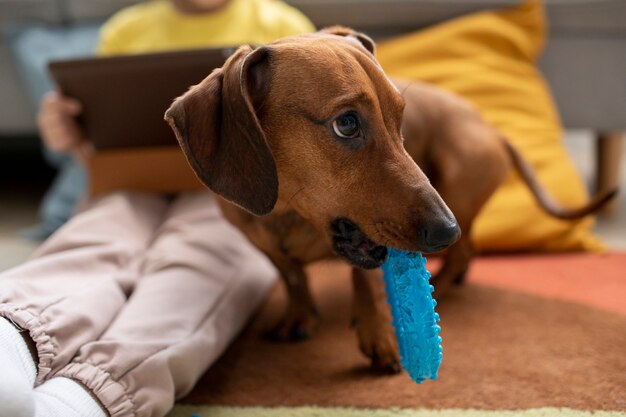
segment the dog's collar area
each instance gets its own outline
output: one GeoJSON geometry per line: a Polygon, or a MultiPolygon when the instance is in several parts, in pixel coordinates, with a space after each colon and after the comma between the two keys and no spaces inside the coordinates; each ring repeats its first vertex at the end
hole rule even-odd
{"type": "Polygon", "coordinates": [[[344,258],[353,265],[366,269],[372,269],[380,267],[386,261],[387,255],[387,248],[374,242],[364,233],[360,229],[355,223],[346,218],[337,218],[331,222],[330,226],[332,235],[333,249],[337,254],[344,258]]]}

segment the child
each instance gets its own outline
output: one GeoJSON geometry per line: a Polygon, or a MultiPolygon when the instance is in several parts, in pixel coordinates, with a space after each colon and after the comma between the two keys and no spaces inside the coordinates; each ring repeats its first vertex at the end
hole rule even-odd
{"type": "MultiPolygon", "coordinates": [[[[150,194],[119,192],[93,200],[38,249],[31,260],[0,275],[0,416],[74,417],[165,416],[176,399],[188,393],[204,371],[217,359],[260,303],[274,282],[275,272],[267,260],[252,247],[240,233],[223,219],[214,199],[208,192],[184,193],[172,199],[150,194]]],[[[261,44],[280,37],[314,30],[309,21],[295,10],[275,0],[158,0],[124,9],[102,28],[99,54],[116,54],[248,43],[261,44]]],[[[74,118],[81,112],[81,103],[53,92],[44,99],[38,123],[46,146],[81,160],[88,156],[89,146],[74,118]]]]}

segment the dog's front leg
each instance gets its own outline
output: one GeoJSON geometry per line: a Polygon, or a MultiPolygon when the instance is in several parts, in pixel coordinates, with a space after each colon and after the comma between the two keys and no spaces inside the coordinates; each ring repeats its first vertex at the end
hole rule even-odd
{"type": "Polygon", "coordinates": [[[298,341],[308,339],[314,331],[317,324],[317,312],[308,285],[308,278],[304,270],[302,265],[286,257],[275,256],[270,256],[270,258],[279,271],[286,286],[288,298],[288,304],[283,317],[267,334],[270,339],[280,341],[298,341]]]}
{"type": "Polygon", "coordinates": [[[392,324],[392,319],[386,295],[381,269],[365,270],[358,268],[353,268],[353,283],[354,291],[353,314],[353,322],[356,327],[360,350],[371,359],[372,368],[387,373],[395,373],[401,370],[396,338],[392,324]]]}

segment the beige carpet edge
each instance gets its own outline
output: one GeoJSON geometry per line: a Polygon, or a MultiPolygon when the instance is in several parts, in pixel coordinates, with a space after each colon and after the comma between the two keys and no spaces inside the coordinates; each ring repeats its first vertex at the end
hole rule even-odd
{"type": "Polygon", "coordinates": [[[307,407],[233,407],[211,406],[186,406],[178,405],[166,417],[626,417],[626,411],[588,411],[565,408],[541,408],[522,410],[505,410],[445,409],[441,410],[421,409],[402,409],[398,408],[382,409],[307,407]]]}

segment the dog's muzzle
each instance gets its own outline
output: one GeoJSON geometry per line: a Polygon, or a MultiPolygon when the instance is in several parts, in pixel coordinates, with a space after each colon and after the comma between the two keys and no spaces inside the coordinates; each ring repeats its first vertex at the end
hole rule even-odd
{"type": "Polygon", "coordinates": [[[387,255],[387,248],[377,244],[367,237],[355,223],[345,218],[336,218],[330,225],[332,234],[333,250],[352,264],[361,268],[368,269],[372,269],[380,267],[386,261],[387,255]]]}

